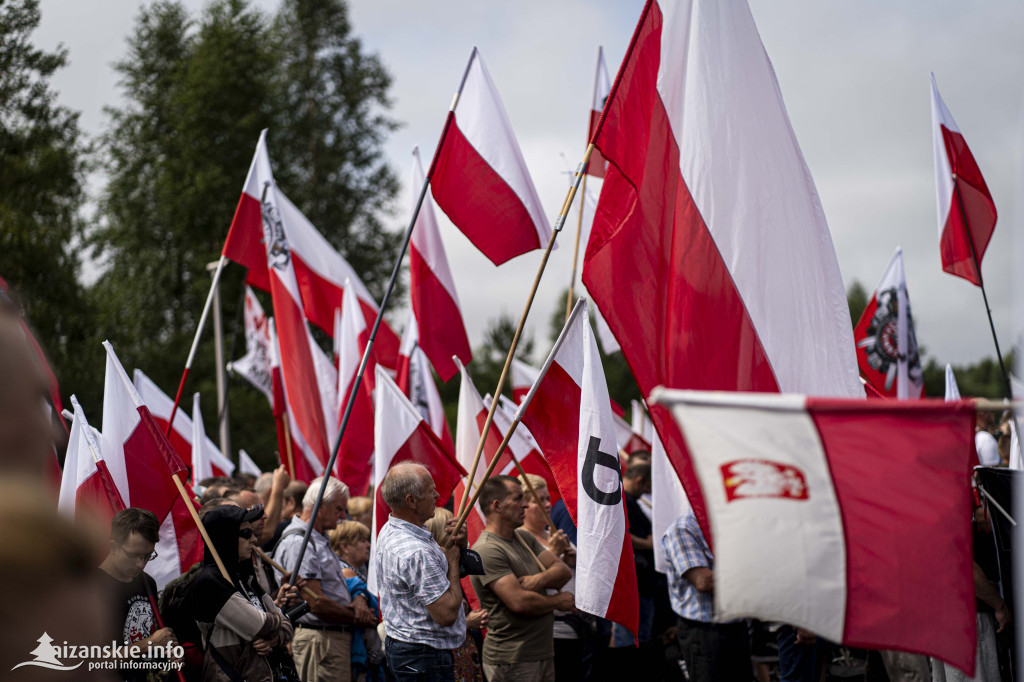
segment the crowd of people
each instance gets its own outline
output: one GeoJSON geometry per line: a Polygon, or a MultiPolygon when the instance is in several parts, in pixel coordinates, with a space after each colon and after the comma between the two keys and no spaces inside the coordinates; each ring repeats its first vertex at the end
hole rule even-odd
{"type": "MultiPolygon", "coordinates": [[[[638,633],[574,609],[575,531],[561,501],[552,507],[544,478],[495,476],[483,483],[478,501],[486,522],[470,550],[465,524],[453,535],[455,520],[452,510],[436,506],[438,496],[429,470],[410,461],[393,466],[381,481],[378,493],[392,511],[371,548],[372,500],[351,496],[342,481],[328,477],[319,513],[312,515],[322,478],[307,485],[289,481],[283,468],[252,482],[209,479],[202,497],[201,520],[225,568],[219,568],[208,545],[202,561],[163,589],[153,618],[139,617],[155,595],[155,584],[143,571],[157,541],[158,523],[151,512],[132,508],[118,513],[111,524],[110,551],[100,567],[111,590],[120,635],[125,641],[182,646],[185,680],[387,680],[544,681],[621,679],[629,674],[645,680],[741,681],[774,679],[813,682],[826,679],[837,646],[795,626],[745,621],[714,623],[715,559],[693,512],[684,513],[660,538],[653,537],[650,514],[651,468],[648,453],[638,452],[629,458],[622,484],[634,553],[639,601],[638,633]],[[654,571],[655,542],[663,547],[668,571],[654,571]],[[304,535],[312,525],[309,543],[297,566],[304,535]]],[[[993,640],[1013,619],[993,583],[988,520],[981,505],[977,511],[975,588],[978,599],[979,665],[975,680],[1000,680],[993,640]]],[[[878,652],[873,679],[900,681],[973,679],[937,660],[902,652],[878,652]]]]}

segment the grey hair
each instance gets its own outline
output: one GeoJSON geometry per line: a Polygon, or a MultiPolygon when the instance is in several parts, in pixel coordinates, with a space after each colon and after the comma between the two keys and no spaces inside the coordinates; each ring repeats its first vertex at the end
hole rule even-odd
{"type": "Polygon", "coordinates": [[[405,507],[405,499],[409,494],[418,498],[424,496],[426,486],[420,472],[426,472],[429,477],[429,472],[425,466],[414,462],[402,462],[391,467],[380,484],[380,492],[385,502],[393,509],[400,509],[405,507]]]}
{"type": "MultiPolygon", "coordinates": [[[[327,483],[323,498],[324,502],[334,500],[340,497],[349,497],[349,489],[347,485],[336,478],[332,476],[327,478],[327,483]]],[[[304,511],[313,509],[318,493],[325,477],[321,476],[316,478],[310,483],[302,501],[304,511]]]]}
{"type": "Polygon", "coordinates": [[[265,472],[260,474],[253,486],[254,491],[262,498],[266,496],[271,491],[273,483],[273,474],[269,472],[265,472]]]}

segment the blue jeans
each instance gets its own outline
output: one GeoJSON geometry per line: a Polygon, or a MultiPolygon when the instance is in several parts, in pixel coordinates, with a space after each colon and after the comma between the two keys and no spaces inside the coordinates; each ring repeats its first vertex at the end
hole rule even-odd
{"type": "Polygon", "coordinates": [[[823,667],[830,658],[830,645],[819,637],[811,644],[797,644],[796,640],[797,636],[796,629],[788,625],[782,625],[777,632],[779,675],[780,682],[814,682],[821,679],[823,667]]]}
{"type": "Polygon", "coordinates": [[[426,645],[410,643],[387,637],[385,650],[387,663],[393,678],[399,682],[454,682],[454,658],[451,650],[440,650],[426,645]]]}
{"type": "MultiPolygon", "coordinates": [[[[641,645],[649,641],[652,636],[654,613],[654,600],[650,597],[639,597],[638,641],[641,645]]],[[[634,635],[626,628],[616,623],[613,626],[613,647],[634,647],[634,635]]]]}

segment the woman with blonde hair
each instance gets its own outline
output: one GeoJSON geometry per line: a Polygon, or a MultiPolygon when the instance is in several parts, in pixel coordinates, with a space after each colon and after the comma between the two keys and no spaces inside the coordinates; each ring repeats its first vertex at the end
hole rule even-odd
{"type": "MultiPolygon", "coordinates": [[[[331,550],[338,556],[346,582],[346,587],[353,598],[360,594],[364,595],[373,613],[379,613],[379,603],[376,595],[369,592],[366,580],[366,569],[370,553],[370,530],[359,521],[345,520],[340,522],[329,534],[331,550]]],[[[352,681],[357,682],[383,680],[384,676],[381,664],[384,658],[383,648],[375,626],[374,627],[356,628],[353,632],[351,647],[352,671],[352,681]]]]}
{"type": "MultiPolygon", "coordinates": [[[[483,677],[479,646],[482,642],[481,629],[487,626],[489,612],[483,609],[472,610],[464,595],[463,602],[463,608],[466,614],[466,625],[467,631],[466,638],[461,647],[453,650],[455,678],[458,682],[483,682],[483,677]]],[[[446,538],[446,528],[448,523],[454,516],[453,512],[441,507],[435,509],[434,516],[424,524],[440,546],[446,538]]]]}
{"type": "Polygon", "coordinates": [[[347,511],[348,515],[352,520],[360,523],[368,529],[372,527],[373,500],[369,497],[351,497],[347,504],[347,511]]]}

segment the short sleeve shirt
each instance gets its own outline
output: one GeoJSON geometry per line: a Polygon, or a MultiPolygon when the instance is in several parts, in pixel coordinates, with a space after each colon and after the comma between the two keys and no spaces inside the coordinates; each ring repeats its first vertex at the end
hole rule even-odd
{"type": "MultiPolygon", "coordinates": [[[[300,578],[319,580],[323,595],[342,606],[350,605],[352,600],[347,588],[340,561],[330,548],[329,540],[326,535],[314,529],[298,573],[300,578]]],[[[307,525],[296,515],[287,527],[275,553],[275,558],[284,568],[293,572],[307,525]]],[[[337,625],[312,614],[308,614],[299,619],[300,623],[320,626],[337,625]]],[[[279,583],[283,575],[275,571],[279,583]]]]}
{"type": "Polygon", "coordinates": [[[498,579],[510,574],[518,578],[539,573],[539,569],[533,555],[539,555],[545,547],[527,531],[515,531],[530,549],[517,539],[510,540],[484,530],[472,548],[481,555],[486,573],[472,576],[471,581],[483,608],[489,611],[488,633],[484,641],[482,656],[486,664],[497,665],[544,660],[554,656],[553,635],[554,613],[549,613],[539,616],[526,616],[513,613],[489,586],[498,579]]]}
{"type": "Polygon", "coordinates": [[[383,620],[388,637],[407,643],[424,644],[437,649],[456,649],[464,643],[466,635],[465,616],[460,608],[456,622],[450,626],[442,626],[432,618],[426,607],[440,599],[450,586],[447,557],[426,527],[418,526],[403,520],[390,517],[377,536],[373,560],[383,620]]]}

